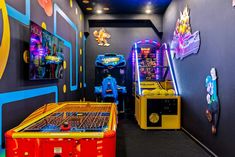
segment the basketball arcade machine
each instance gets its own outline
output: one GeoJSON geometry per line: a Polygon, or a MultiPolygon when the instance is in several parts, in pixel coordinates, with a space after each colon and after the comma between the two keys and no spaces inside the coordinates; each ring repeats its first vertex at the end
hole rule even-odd
{"type": "Polygon", "coordinates": [[[97,101],[111,102],[115,102],[118,106],[118,111],[121,113],[125,112],[125,95],[127,92],[125,85],[126,75],[126,63],[125,59],[123,55],[118,55],[114,53],[105,53],[107,54],[97,56],[95,64],[96,68],[95,69],[95,83],[96,81],[95,92],[97,101]]]}
{"type": "Polygon", "coordinates": [[[166,44],[162,45],[158,42],[150,40],[143,40],[135,43],[132,49],[133,71],[134,88],[135,106],[135,116],[139,126],[143,129],[180,129],[180,117],[181,115],[180,98],[178,95],[178,90],[175,83],[175,79],[172,68],[172,64],[169,58],[167,49],[166,44]],[[167,80],[169,71],[170,70],[172,81],[167,80]],[[164,63],[164,55],[166,55],[168,64],[164,63]]]}

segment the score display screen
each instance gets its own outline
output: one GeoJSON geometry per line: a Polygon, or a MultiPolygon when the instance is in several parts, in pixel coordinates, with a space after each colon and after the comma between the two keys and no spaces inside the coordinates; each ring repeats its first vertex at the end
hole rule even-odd
{"type": "Polygon", "coordinates": [[[140,74],[140,80],[142,81],[146,80],[147,81],[156,80],[158,78],[157,74],[157,70],[156,66],[161,64],[162,63],[158,63],[159,59],[157,61],[157,57],[161,57],[162,59],[162,56],[157,56],[158,49],[157,51],[155,47],[141,47],[140,49],[140,53],[138,53],[138,59],[140,74]]]}

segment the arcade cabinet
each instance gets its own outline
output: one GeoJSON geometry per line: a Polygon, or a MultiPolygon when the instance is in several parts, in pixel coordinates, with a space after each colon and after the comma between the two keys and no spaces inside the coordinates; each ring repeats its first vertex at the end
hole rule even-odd
{"type": "Polygon", "coordinates": [[[21,157],[25,156],[30,157],[102,157],[116,157],[116,130],[117,126],[116,105],[113,103],[98,103],[76,102],[64,102],[57,104],[55,103],[47,104],[35,111],[18,126],[5,133],[6,141],[6,157],[21,157]]]}
{"type": "Polygon", "coordinates": [[[164,56],[166,51],[164,47],[158,42],[150,40],[145,40],[136,42],[132,48],[133,72],[133,94],[135,98],[135,116],[139,126],[143,129],[180,129],[180,117],[181,113],[180,104],[180,98],[174,88],[173,82],[170,74],[171,70],[168,65],[168,61],[164,60],[164,56]]]}
{"type": "Polygon", "coordinates": [[[125,85],[126,71],[126,63],[125,59],[123,55],[119,55],[112,53],[108,53],[106,54],[97,56],[95,64],[96,67],[95,72],[96,81],[95,92],[97,99],[97,101],[110,102],[115,102],[118,106],[118,111],[123,112],[125,112],[125,100],[124,96],[127,92],[125,85]]]}

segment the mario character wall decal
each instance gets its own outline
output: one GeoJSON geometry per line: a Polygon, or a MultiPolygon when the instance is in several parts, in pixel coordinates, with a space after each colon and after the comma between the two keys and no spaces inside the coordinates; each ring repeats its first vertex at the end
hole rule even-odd
{"type": "Polygon", "coordinates": [[[101,28],[101,29],[97,31],[96,29],[93,33],[93,34],[96,39],[96,41],[97,41],[99,46],[110,46],[110,45],[107,40],[107,39],[111,38],[111,35],[109,33],[108,34],[104,28],[101,28]]]}
{"type": "Polygon", "coordinates": [[[206,116],[209,122],[210,122],[212,126],[211,130],[213,135],[217,133],[217,129],[219,116],[219,99],[217,93],[217,79],[216,70],[215,68],[211,68],[210,73],[211,74],[206,77],[206,86],[207,94],[206,98],[207,102],[206,116]]]}

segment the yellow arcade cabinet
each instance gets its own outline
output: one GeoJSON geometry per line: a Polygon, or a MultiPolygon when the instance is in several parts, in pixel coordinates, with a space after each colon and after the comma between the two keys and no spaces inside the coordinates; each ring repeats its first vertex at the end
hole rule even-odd
{"type": "Polygon", "coordinates": [[[179,95],[178,97],[178,91],[175,80],[174,73],[171,60],[170,60],[166,45],[160,46],[162,45],[158,42],[150,40],[142,40],[135,43],[132,49],[133,71],[133,88],[133,94],[135,98],[135,117],[141,129],[180,129],[181,125],[181,100],[179,95]]]}

